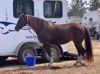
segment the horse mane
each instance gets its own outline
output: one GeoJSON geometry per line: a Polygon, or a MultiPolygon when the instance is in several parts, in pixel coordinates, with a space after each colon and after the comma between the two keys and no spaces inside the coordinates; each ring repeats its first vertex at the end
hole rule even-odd
{"type": "Polygon", "coordinates": [[[49,29],[53,28],[53,27],[52,23],[51,23],[46,20],[36,17],[32,16],[34,17],[32,18],[36,20],[34,21],[37,26],[38,24],[38,27],[43,28],[48,28],[49,29]]]}

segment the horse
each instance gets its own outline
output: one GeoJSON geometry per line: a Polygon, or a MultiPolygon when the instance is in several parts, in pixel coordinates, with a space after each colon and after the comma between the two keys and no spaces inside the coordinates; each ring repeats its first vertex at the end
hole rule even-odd
{"type": "Polygon", "coordinates": [[[29,26],[35,31],[40,42],[44,43],[43,44],[44,49],[45,49],[50,57],[50,61],[49,65],[51,65],[51,63],[53,60],[51,55],[50,44],[60,45],[59,46],[62,44],[69,43],[67,42],[73,41],[74,44],[76,48],[78,53],[78,57],[76,62],[75,64],[81,63],[82,65],[82,61],[85,56],[85,59],[89,62],[93,62],[93,53],[91,41],[89,33],[87,29],[83,24],[79,23],[72,22],[64,24],[60,24],[56,25],[45,20],[34,16],[23,13],[24,14],[21,14],[18,21],[17,20],[17,25],[15,26],[15,30],[18,31],[24,26],[28,25],[29,26]],[[85,39],[85,49],[82,45],[82,43],[85,39]]]}

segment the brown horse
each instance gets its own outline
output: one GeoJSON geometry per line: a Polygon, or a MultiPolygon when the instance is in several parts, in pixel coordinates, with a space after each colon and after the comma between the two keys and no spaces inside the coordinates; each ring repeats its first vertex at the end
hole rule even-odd
{"type": "MultiPolygon", "coordinates": [[[[49,56],[51,56],[50,45],[50,44],[54,44],[58,45],[68,43],[69,41],[73,41],[76,48],[77,48],[78,54],[79,55],[78,58],[77,63],[81,63],[81,61],[85,53],[86,60],[89,62],[92,62],[93,60],[93,54],[91,45],[91,41],[90,38],[89,33],[84,25],[83,25],[79,23],[72,23],[62,24],[56,25],[48,22],[48,21],[35,17],[31,15],[21,14],[20,18],[19,19],[15,28],[16,31],[19,31],[22,27],[27,25],[27,23],[29,27],[30,26],[37,34],[39,40],[44,44],[44,48],[45,48],[49,56]],[[85,44],[86,48],[87,49],[83,48],[82,43],[85,38],[85,44]]],[[[50,61],[52,61],[52,58],[50,58],[50,61]]]]}

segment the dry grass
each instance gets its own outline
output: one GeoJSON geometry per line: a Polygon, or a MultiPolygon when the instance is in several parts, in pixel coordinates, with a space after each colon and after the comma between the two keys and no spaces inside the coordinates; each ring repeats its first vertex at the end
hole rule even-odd
{"type": "MultiPolygon", "coordinates": [[[[47,64],[48,63],[42,64],[38,64],[34,67],[36,68],[29,68],[24,65],[18,65],[14,64],[16,65],[10,65],[10,67],[8,62],[8,66],[2,66],[0,69],[0,74],[100,74],[100,41],[92,40],[93,49],[94,53],[94,59],[95,59],[93,63],[90,64],[86,63],[86,66],[73,66],[73,65],[75,62],[75,60],[64,60],[58,63],[55,63],[52,65],[58,67],[58,69],[52,70],[48,69],[47,64]]],[[[70,50],[68,51],[70,52],[77,53],[76,50],[76,48],[75,48],[73,43],[71,42],[67,44],[69,45],[68,46],[70,50]]]]}

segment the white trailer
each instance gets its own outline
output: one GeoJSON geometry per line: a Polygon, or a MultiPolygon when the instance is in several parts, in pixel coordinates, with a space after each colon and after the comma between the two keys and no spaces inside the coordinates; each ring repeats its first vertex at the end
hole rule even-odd
{"type": "Polygon", "coordinates": [[[84,14],[82,22],[83,23],[87,26],[88,29],[89,27],[89,30],[92,36],[93,36],[97,39],[100,39],[100,10],[95,10],[97,11],[88,11],[88,12],[84,14]]]}
{"type": "MultiPolygon", "coordinates": [[[[66,0],[1,0],[0,3],[0,61],[4,61],[7,57],[11,56],[18,57],[18,58],[21,62],[25,62],[25,58],[27,54],[27,53],[31,53],[36,56],[41,54],[41,52],[44,58],[45,56],[45,60],[49,60],[48,59],[46,52],[43,52],[41,48],[41,46],[42,46],[37,37],[37,36],[33,30],[31,30],[34,34],[34,35],[28,31],[27,27],[25,27],[18,32],[17,33],[14,29],[19,16],[23,11],[26,11],[28,15],[29,14],[34,15],[34,16],[42,18],[54,23],[66,23],[68,21],[67,14],[68,9],[66,0]]],[[[67,49],[67,45],[65,44],[60,46],[63,48],[58,48],[57,46],[53,45],[51,45],[52,55],[53,56],[55,61],[62,55],[68,51],[67,49]]]]}

